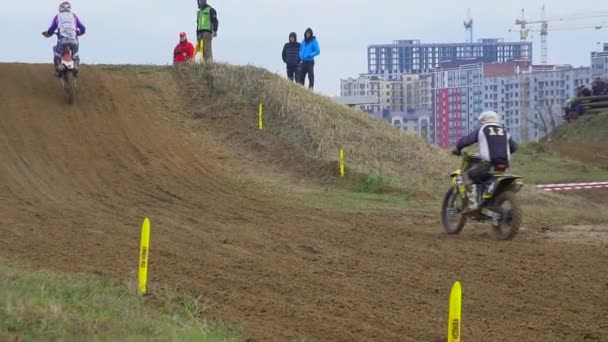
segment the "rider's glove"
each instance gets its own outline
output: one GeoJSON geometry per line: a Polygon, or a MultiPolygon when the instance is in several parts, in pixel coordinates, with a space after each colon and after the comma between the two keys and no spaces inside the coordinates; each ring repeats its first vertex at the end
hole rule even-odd
{"type": "Polygon", "coordinates": [[[452,152],[453,155],[459,156],[461,155],[461,151],[457,150],[459,149],[454,149],[452,152]]]}
{"type": "Polygon", "coordinates": [[[213,32],[213,37],[217,37],[217,32],[213,32]]]}

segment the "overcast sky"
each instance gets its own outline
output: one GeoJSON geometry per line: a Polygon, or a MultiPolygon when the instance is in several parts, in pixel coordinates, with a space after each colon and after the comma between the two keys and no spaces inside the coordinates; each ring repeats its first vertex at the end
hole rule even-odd
{"type": "MultiPolygon", "coordinates": [[[[283,0],[210,0],[209,4],[218,11],[220,26],[218,37],[214,42],[214,56],[216,60],[237,64],[253,64],[283,74],[284,67],[280,54],[289,32],[296,31],[300,39],[308,26],[314,29],[322,50],[316,64],[317,90],[329,95],[339,95],[339,79],[366,72],[366,49],[368,45],[402,39],[419,39],[425,42],[460,42],[465,40],[463,21],[470,6],[475,23],[475,39],[485,37],[519,41],[519,33],[508,33],[522,8],[526,8],[527,19],[538,19],[543,2],[547,3],[548,17],[595,13],[608,14],[608,3],[600,1],[536,0],[489,1],[485,0],[432,0],[420,1],[398,0],[307,0],[303,1],[283,0]]],[[[172,53],[180,31],[185,31],[194,39],[196,0],[159,1],[155,0],[107,0],[103,1],[75,0],[72,4],[73,10],[83,21],[89,31],[81,39],[81,57],[84,63],[168,64],[172,62],[172,53]]],[[[3,38],[0,62],[50,62],[54,39],[45,39],[39,34],[48,27],[60,1],[38,0],[31,2],[1,0],[0,29],[3,38]]],[[[590,52],[598,49],[597,42],[608,42],[608,29],[589,30],[554,31],[549,33],[549,62],[580,66],[590,64],[590,52]]],[[[539,60],[540,51],[538,34],[533,34],[535,61],[539,60]]],[[[580,26],[581,22],[567,21],[549,24],[556,26],[580,26]]],[[[608,23],[608,17],[589,19],[584,26],[590,23],[608,23]]]]}

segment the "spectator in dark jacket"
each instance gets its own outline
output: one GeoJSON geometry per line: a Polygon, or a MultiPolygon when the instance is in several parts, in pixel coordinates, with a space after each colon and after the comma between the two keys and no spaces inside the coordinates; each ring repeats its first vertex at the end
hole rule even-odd
{"type": "Polygon", "coordinates": [[[301,45],[297,40],[297,36],[295,32],[291,32],[289,36],[289,42],[285,44],[282,53],[282,58],[286,66],[288,79],[292,81],[298,81],[299,77],[300,57],[299,58],[300,46],[301,45]]]}
{"type": "Polygon", "coordinates": [[[301,66],[300,79],[300,84],[304,85],[306,76],[308,73],[309,84],[309,88],[312,90],[314,86],[314,71],[315,59],[320,53],[320,49],[319,44],[316,37],[315,37],[312,29],[308,28],[305,32],[304,39],[301,43],[300,54],[300,59],[302,62],[301,66]]]}
{"type": "Polygon", "coordinates": [[[595,81],[592,84],[592,95],[594,96],[598,96],[605,95],[606,91],[606,83],[599,77],[597,77],[595,81]]]}
{"type": "Polygon", "coordinates": [[[588,87],[587,87],[584,85],[580,85],[577,89],[577,97],[586,97],[591,96],[591,92],[588,87]]]}

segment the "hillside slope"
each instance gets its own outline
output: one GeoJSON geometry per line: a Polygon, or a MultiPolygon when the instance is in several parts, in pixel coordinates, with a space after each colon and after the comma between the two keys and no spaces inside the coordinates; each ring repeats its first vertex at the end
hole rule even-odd
{"type": "Polygon", "coordinates": [[[258,150],[269,152],[268,163],[284,162],[282,166],[291,170],[309,165],[313,168],[306,171],[313,174],[320,169],[337,176],[339,150],[344,149],[346,157],[347,175],[357,178],[379,173],[391,181],[391,185],[411,194],[421,192],[439,195],[444,191],[440,182],[451,170],[453,160],[448,157],[448,153],[426,143],[417,137],[402,134],[383,121],[372,119],[368,114],[352,110],[325,97],[312,93],[293,83],[289,83],[264,69],[251,66],[239,67],[222,64],[203,65],[197,64],[187,67],[180,75],[180,79],[186,87],[183,92],[187,95],[191,115],[217,127],[218,131],[228,132],[230,136],[228,140],[258,150]],[[264,105],[264,132],[259,132],[257,112],[259,102],[264,105]]]}
{"type": "Polygon", "coordinates": [[[570,158],[601,167],[608,168],[608,112],[606,113],[584,115],[571,123],[565,123],[552,132],[545,141],[549,149],[570,158]]]}
{"type": "MultiPolygon", "coordinates": [[[[207,301],[206,317],[242,324],[247,334],[257,340],[312,338],[319,340],[439,341],[444,339],[448,292],[454,280],[463,280],[466,295],[464,335],[473,340],[555,340],[608,339],[608,329],[603,322],[608,313],[608,298],[604,296],[607,277],[599,271],[608,256],[607,248],[548,242],[529,224],[516,241],[501,245],[488,236],[487,228],[470,227],[459,237],[446,237],[440,230],[436,213],[421,213],[406,209],[395,211],[354,210],[349,212],[317,209],[260,190],[246,179],[234,174],[256,166],[257,152],[249,146],[230,145],[228,135],[212,123],[214,113],[231,114],[218,109],[212,100],[197,102],[204,125],[192,126],[192,101],[184,102],[181,82],[188,82],[170,68],[114,67],[84,67],[75,106],[66,106],[48,65],[0,65],[0,210],[0,258],[55,270],[90,273],[121,280],[136,277],[140,221],[145,216],[151,217],[150,286],[152,293],[163,287],[175,288],[207,301]],[[239,147],[252,157],[239,167],[232,156],[239,147]]],[[[260,165],[258,177],[274,178],[260,165]]],[[[363,132],[369,121],[351,122],[363,132]]],[[[312,142],[325,135],[309,131],[312,142]]],[[[425,171],[426,161],[412,160],[416,164],[425,171]]],[[[402,154],[417,156],[404,145],[402,154]]],[[[398,167],[399,157],[386,162],[398,167]]],[[[230,85],[231,79],[216,78],[230,85]]],[[[388,143],[402,138],[387,137],[388,143]]],[[[357,159],[365,166],[363,154],[357,159]]]]}

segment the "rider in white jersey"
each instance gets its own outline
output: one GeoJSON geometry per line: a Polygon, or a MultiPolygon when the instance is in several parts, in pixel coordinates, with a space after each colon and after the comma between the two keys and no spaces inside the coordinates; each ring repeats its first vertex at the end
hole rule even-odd
{"type": "Polygon", "coordinates": [[[47,39],[57,33],[58,39],[57,44],[54,48],[54,63],[56,71],[56,75],[58,76],[57,67],[60,62],[62,47],[67,44],[71,45],[73,50],[73,57],[75,64],[75,71],[74,75],[77,76],[79,63],[80,59],[79,58],[78,50],[79,45],[78,41],[78,37],[86,33],[86,29],[78,17],[71,10],[71,4],[67,1],[63,1],[59,7],[59,13],[54,17],[48,30],[42,33],[47,39]]]}

